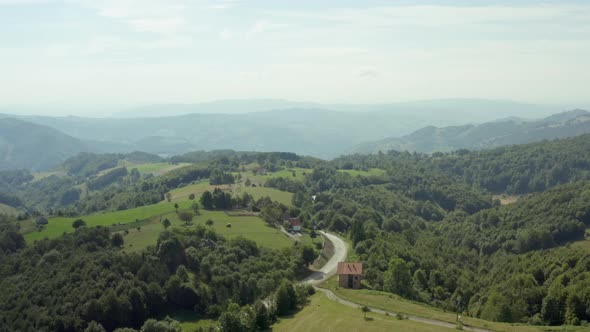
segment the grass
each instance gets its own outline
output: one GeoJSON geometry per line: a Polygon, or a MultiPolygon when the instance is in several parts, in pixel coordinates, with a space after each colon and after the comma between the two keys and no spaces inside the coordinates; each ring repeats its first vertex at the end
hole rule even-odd
{"type": "Polygon", "coordinates": [[[202,328],[206,330],[210,327],[216,327],[217,323],[215,320],[209,319],[204,319],[195,313],[191,311],[180,311],[170,315],[170,318],[180,322],[181,324],[182,331],[191,332],[195,331],[200,328],[202,328]]]}
{"type": "Polygon", "coordinates": [[[518,195],[512,195],[503,194],[499,195],[494,195],[493,194],[492,199],[496,199],[500,200],[501,205],[506,205],[514,203],[522,196],[518,195]]]}
{"type": "Polygon", "coordinates": [[[380,176],[385,174],[385,170],[377,168],[372,168],[367,171],[359,170],[338,170],[338,171],[343,173],[347,173],[353,176],[380,176]]]}
{"type": "MultiPolygon", "coordinates": [[[[124,224],[146,219],[159,215],[162,215],[174,211],[173,203],[167,202],[161,202],[159,203],[127,210],[112,212],[94,214],[78,217],[84,220],[89,227],[102,226],[110,226],[114,224],[124,224]]],[[[43,238],[53,238],[58,237],[65,233],[73,232],[72,222],[79,218],[60,217],[54,217],[49,219],[49,224],[45,226],[43,230],[39,232],[35,229],[33,219],[23,223],[23,231],[25,240],[30,243],[43,238]]],[[[189,208],[192,203],[191,201],[179,202],[180,208],[189,208]]]]}
{"type": "Polygon", "coordinates": [[[293,194],[273,188],[261,187],[246,187],[242,184],[224,185],[210,185],[208,180],[203,180],[203,181],[180,188],[171,191],[172,197],[172,201],[175,202],[187,200],[190,194],[195,194],[196,199],[198,200],[204,191],[212,191],[216,188],[231,191],[235,194],[241,195],[243,192],[247,192],[254,197],[255,200],[265,196],[269,196],[273,200],[289,206],[291,205],[293,194]]]}
{"type": "Polygon", "coordinates": [[[134,168],[137,168],[141,175],[145,174],[162,175],[175,169],[190,165],[192,164],[187,163],[180,163],[176,164],[164,163],[141,163],[141,164],[129,162],[130,161],[124,161],[123,166],[127,167],[129,171],[134,168]]]}
{"type": "MultiPolygon", "coordinates": [[[[398,313],[444,321],[451,323],[455,323],[456,319],[456,313],[449,312],[420,303],[407,300],[393,294],[365,289],[361,290],[344,289],[338,287],[336,277],[333,277],[320,286],[331,290],[337,295],[344,299],[352,302],[398,313]]],[[[461,319],[465,325],[490,329],[495,331],[518,332],[531,332],[546,331],[545,327],[530,326],[526,325],[504,323],[492,322],[480,319],[463,316],[461,319]]],[[[575,327],[551,327],[551,331],[582,331],[582,328],[578,329],[575,327]]]]}
{"type": "MultiPolygon", "coordinates": [[[[240,236],[253,240],[259,245],[264,247],[278,249],[293,246],[294,242],[279,230],[266,225],[264,221],[258,217],[242,216],[228,216],[225,212],[201,210],[200,215],[195,217],[193,221],[193,225],[201,225],[206,227],[206,220],[211,219],[215,222],[211,227],[219,234],[228,239],[234,238],[240,236]],[[229,222],[232,227],[225,227],[229,222]]],[[[129,233],[125,237],[125,250],[129,252],[144,250],[147,246],[156,244],[159,234],[165,229],[160,222],[160,217],[163,221],[167,217],[171,222],[171,228],[178,227],[187,227],[183,222],[179,220],[175,212],[171,212],[166,214],[153,218],[146,223],[144,222],[127,224],[129,233]],[[136,226],[141,226],[139,231],[136,226]]]]}
{"type": "MultiPolygon", "coordinates": [[[[246,179],[250,179],[251,183],[258,185],[256,186],[264,185],[268,179],[281,177],[288,178],[293,180],[302,181],[306,178],[304,174],[309,174],[314,170],[303,168],[290,168],[275,172],[268,172],[264,175],[255,175],[250,171],[240,173],[242,177],[242,181],[246,181],[246,179]],[[292,174],[295,173],[295,176],[292,174]]],[[[234,173],[235,176],[239,173],[234,173]]]]}
{"type": "Polygon", "coordinates": [[[417,322],[406,320],[398,320],[393,317],[367,312],[367,319],[365,319],[360,309],[351,308],[328,299],[325,294],[319,292],[311,297],[310,303],[294,316],[282,319],[272,327],[272,331],[320,331],[324,332],[333,331],[396,331],[419,332],[453,331],[453,329],[429,325],[417,322]]]}
{"type": "Polygon", "coordinates": [[[239,193],[246,192],[253,196],[255,200],[265,196],[269,196],[273,200],[288,206],[292,206],[292,201],[293,193],[282,191],[274,188],[260,187],[250,187],[241,186],[237,187],[234,187],[234,193],[239,193]]]}

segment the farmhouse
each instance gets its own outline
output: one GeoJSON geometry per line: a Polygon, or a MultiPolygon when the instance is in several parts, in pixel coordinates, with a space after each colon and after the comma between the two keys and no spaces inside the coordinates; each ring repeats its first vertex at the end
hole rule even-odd
{"type": "Polygon", "coordinates": [[[361,281],[363,269],[363,262],[339,262],[338,265],[337,270],[339,287],[357,289],[361,289],[361,281]]]}
{"type": "Polygon", "coordinates": [[[302,229],[302,225],[300,220],[296,218],[290,218],[289,221],[290,225],[292,230],[296,232],[301,232],[302,229]]]}

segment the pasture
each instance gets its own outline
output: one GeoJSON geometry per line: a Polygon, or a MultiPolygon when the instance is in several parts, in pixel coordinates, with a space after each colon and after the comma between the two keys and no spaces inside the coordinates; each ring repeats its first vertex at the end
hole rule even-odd
{"type": "Polygon", "coordinates": [[[259,245],[264,247],[276,249],[289,247],[294,245],[294,241],[287,236],[278,229],[268,226],[263,220],[258,217],[252,216],[230,216],[222,211],[209,211],[201,209],[200,214],[193,219],[192,225],[185,226],[185,223],[179,220],[177,214],[173,211],[151,219],[148,223],[141,223],[139,231],[134,224],[128,224],[128,228],[129,234],[125,235],[125,250],[130,252],[142,250],[151,245],[156,245],[159,234],[165,229],[159,220],[167,219],[171,221],[171,228],[176,227],[193,227],[197,225],[201,225],[205,227],[211,227],[216,233],[229,239],[241,236],[254,241],[259,245]],[[207,219],[213,220],[213,226],[207,226],[206,224],[207,219]],[[226,226],[231,223],[231,227],[226,226]]]}
{"type": "MultiPolygon", "coordinates": [[[[389,293],[365,289],[357,290],[338,288],[336,276],[319,286],[330,290],[340,297],[348,301],[398,313],[426,318],[439,320],[451,323],[456,323],[456,313],[445,311],[429,306],[425,304],[404,299],[397,295],[389,293]]],[[[461,321],[466,325],[499,331],[522,332],[533,332],[546,331],[543,327],[504,323],[493,322],[471,317],[462,316],[461,321]]],[[[576,327],[550,327],[555,331],[577,331],[576,327]]]]}
{"type": "Polygon", "coordinates": [[[272,331],[319,331],[323,332],[336,331],[398,331],[421,332],[454,331],[450,329],[407,320],[397,320],[396,318],[369,312],[366,320],[360,309],[351,308],[328,299],[325,294],[318,292],[310,298],[310,303],[304,307],[301,311],[290,317],[282,318],[272,326],[272,331]]]}
{"type": "Polygon", "coordinates": [[[262,187],[247,187],[243,184],[219,185],[210,185],[208,179],[184,187],[175,189],[170,192],[172,196],[172,201],[177,202],[187,200],[190,194],[195,194],[195,200],[198,201],[203,192],[208,191],[212,192],[215,188],[219,188],[223,190],[228,190],[237,195],[241,195],[243,192],[247,192],[255,198],[253,199],[258,199],[262,197],[268,196],[273,200],[289,206],[291,205],[293,194],[291,193],[272,188],[262,187]]]}
{"type": "MultiPolygon", "coordinates": [[[[35,230],[34,220],[29,220],[23,223],[23,231],[25,239],[28,243],[34,242],[36,240],[46,238],[54,238],[60,236],[64,233],[73,232],[72,222],[77,219],[83,219],[86,223],[88,227],[103,226],[109,226],[119,224],[126,224],[164,214],[174,212],[174,204],[166,201],[159,203],[122,211],[99,213],[73,218],[67,217],[55,217],[49,218],[49,224],[44,227],[42,231],[35,230]]],[[[185,209],[191,207],[192,201],[179,202],[179,207],[185,209]]]]}
{"type": "Polygon", "coordinates": [[[182,163],[174,164],[162,162],[163,163],[135,163],[127,161],[123,161],[121,165],[126,167],[129,171],[135,167],[142,175],[147,174],[152,174],[156,176],[162,175],[176,169],[190,165],[190,163],[182,163]]]}

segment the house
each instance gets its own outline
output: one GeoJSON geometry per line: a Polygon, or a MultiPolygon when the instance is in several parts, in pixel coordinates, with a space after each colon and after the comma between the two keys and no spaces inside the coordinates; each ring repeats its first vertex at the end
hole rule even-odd
{"type": "Polygon", "coordinates": [[[360,289],[363,270],[363,262],[339,262],[337,269],[338,281],[339,287],[355,289],[360,289]]]}
{"type": "Polygon", "coordinates": [[[259,175],[266,175],[267,173],[266,169],[264,167],[260,167],[256,169],[256,174],[259,175]]]}
{"type": "Polygon", "coordinates": [[[294,232],[301,232],[302,228],[302,225],[300,220],[296,218],[290,218],[289,221],[291,228],[294,232]]]}

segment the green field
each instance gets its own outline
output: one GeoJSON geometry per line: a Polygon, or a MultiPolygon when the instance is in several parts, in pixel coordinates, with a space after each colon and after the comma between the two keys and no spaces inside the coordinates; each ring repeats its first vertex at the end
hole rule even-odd
{"type": "Polygon", "coordinates": [[[343,173],[347,173],[353,176],[380,176],[385,174],[385,170],[377,168],[372,168],[367,171],[357,170],[338,170],[338,171],[343,173]]]}
{"type": "MultiPolygon", "coordinates": [[[[212,219],[214,223],[212,227],[216,233],[221,235],[228,239],[240,236],[250,239],[265,247],[272,248],[282,248],[289,247],[294,245],[294,241],[277,229],[266,225],[264,221],[258,217],[250,216],[230,216],[221,211],[214,211],[200,210],[200,215],[193,220],[193,225],[201,225],[207,227],[205,223],[207,219],[212,219]],[[231,227],[226,227],[227,224],[231,224],[231,227]]],[[[142,223],[140,231],[132,223],[128,233],[125,237],[125,247],[127,251],[136,251],[144,249],[149,245],[155,245],[159,234],[165,229],[160,222],[160,215],[146,224],[142,223]]],[[[183,222],[179,220],[175,212],[171,212],[161,216],[162,220],[168,218],[171,222],[173,227],[186,227],[183,222]]]]}
{"type": "MultiPolygon", "coordinates": [[[[134,222],[137,220],[142,220],[174,211],[174,207],[173,203],[166,202],[162,202],[157,204],[149,205],[132,209],[121,211],[105,213],[100,213],[79,217],[85,221],[89,227],[98,226],[110,226],[116,224],[122,224],[134,222]]],[[[28,243],[47,237],[52,238],[60,236],[65,232],[73,232],[72,222],[78,218],[57,217],[49,218],[49,224],[40,232],[34,229],[34,221],[30,220],[24,223],[23,231],[25,239],[28,243]]],[[[186,201],[184,202],[179,202],[180,208],[189,208],[192,202],[186,201]]]]}
{"type": "MultiPolygon", "coordinates": [[[[342,298],[355,303],[403,314],[433,319],[454,323],[456,319],[456,313],[449,312],[420,303],[406,300],[394,294],[383,292],[368,290],[357,290],[338,288],[335,276],[320,286],[331,290],[337,295],[342,298]]],[[[583,328],[569,326],[561,327],[541,327],[525,325],[492,322],[480,319],[463,316],[461,319],[465,325],[490,329],[495,331],[518,332],[562,331],[583,331],[583,328]]]]}
{"type": "MultiPolygon", "coordinates": [[[[300,181],[302,181],[306,178],[304,174],[310,174],[312,171],[312,169],[298,168],[290,168],[275,172],[269,172],[264,175],[255,175],[250,171],[240,173],[242,177],[242,181],[246,181],[246,179],[250,179],[251,183],[252,183],[258,186],[263,185],[268,179],[282,177],[300,181]],[[292,175],[295,173],[295,176],[292,175]]],[[[238,175],[237,171],[234,175],[238,175]]]]}
{"type": "Polygon", "coordinates": [[[336,331],[397,331],[420,332],[454,331],[452,329],[424,324],[407,320],[397,320],[396,318],[369,312],[366,320],[360,309],[351,308],[328,299],[325,294],[319,292],[312,296],[310,303],[294,316],[282,319],[272,327],[272,331],[319,331],[323,332],[336,331]]]}
{"type": "Polygon", "coordinates": [[[189,163],[169,164],[171,163],[141,163],[141,164],[129,162],[130,161],[125,161],[121,164],[129,169],[137,168],[141,175],[145,174],[162,175],[173,170],[190,165],[189,163]]]}
{"type": "Polygon", "coordinates": [[[266,196],[268,196],[273,200],[289,206],[292,200],[293,194],[291,193],[272,188],[262,187],[246,187],[242,184],[226,185],[210,185],[208,180],[204,180],[197,183],[180,188],[171,191],[172,197],[172,201],[177,202],[187,200],[190,194],[195,194],[196,199],[197,201],[205,190],[212,191],[216,188],[230,191],[235,194],[240,195],[244,192],[248,193],[256,199],[266,196]]]}
{"type": "Polygon", "coordinates": [[[180,311],[168,316],[173,319],[180,322],[181,324],[182,331],[188,332],[192,332],[197,331],[200,327],[206,330],[210,327],[214,327],[217,325],[217,321],[209,319],[201,319],[197,314],[192,311],[180,311]]]}

